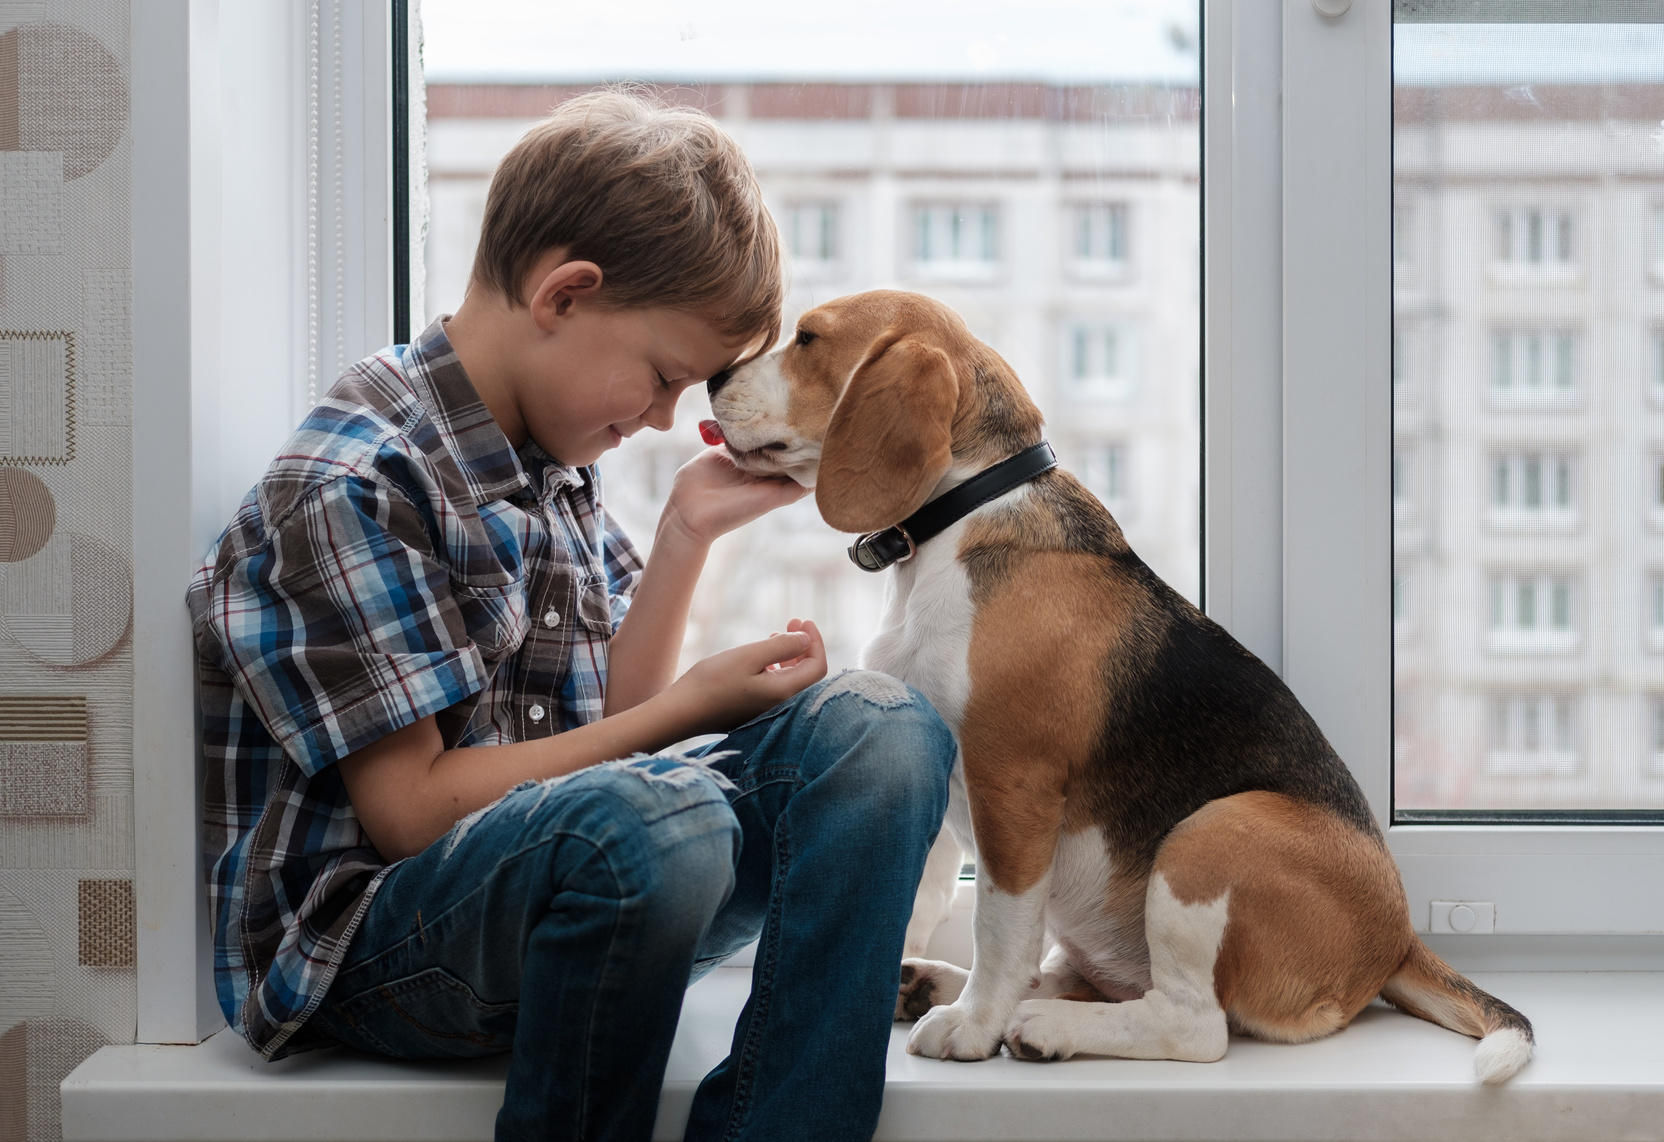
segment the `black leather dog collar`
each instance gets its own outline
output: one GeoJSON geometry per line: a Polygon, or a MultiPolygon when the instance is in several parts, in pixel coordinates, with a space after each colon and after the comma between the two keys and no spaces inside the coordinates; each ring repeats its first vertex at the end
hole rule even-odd
{"type": "Polygon", "coordinates": [[[980,473],[927,504],[895,526],[860,536],[848,550],[851,560],[864,571],[877,572],[912,558],[920,545],[937,535],[978,507],[1055,467],[1058,461],[1049,443],[1042,441],[980,473]]]}

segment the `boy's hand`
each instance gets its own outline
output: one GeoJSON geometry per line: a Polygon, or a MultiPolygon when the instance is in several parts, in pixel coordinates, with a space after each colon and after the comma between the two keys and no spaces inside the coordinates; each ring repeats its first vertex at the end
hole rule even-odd
{"type": "Polygon", "coordinates": [[[813,623],[792,619],[787,632],[711,655],[695,664],[662,695],[662,699],[686,710],[690,733],[725,733],[795,695],[826,676],[827,665],[824,641],[813,623]]]}
{"type": "Polygon", "coordinates": [[[714,447],[706,450],[678,469],[661,524],[674,525],[691,538],[708,545],[720,536],[771,511],[799,500],[810,491],[787,477],[757,477],[741,471],[724,448],[714,447]]]}

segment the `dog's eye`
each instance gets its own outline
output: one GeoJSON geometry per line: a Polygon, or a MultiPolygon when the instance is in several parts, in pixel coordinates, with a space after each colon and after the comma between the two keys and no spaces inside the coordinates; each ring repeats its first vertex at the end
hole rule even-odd
{"type": "Polygon", "coordinates": [[[806,346],[816,339],[816,334],[807,330],[800,329],[797,333],[796,342],[797,346],[806,346]]]}

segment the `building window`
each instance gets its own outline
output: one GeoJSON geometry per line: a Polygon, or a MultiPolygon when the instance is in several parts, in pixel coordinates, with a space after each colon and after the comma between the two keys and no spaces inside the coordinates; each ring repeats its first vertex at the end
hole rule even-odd
{"type": "Polygon", "coordinates": [[[1492,334],[1491,396],[1494,403],[1506,406],[1552,406],[1573,403],[1577,394],[1578,370],[1577,336],[1572,332],[1560,330],[1499,330],[1492,334]]]}
{"type": "Polygon", "coordinates": [[[1420,492],[1418,481],[1420,477],[1417,450],[1409,445],[1395,443],[1392,454],[1391,479],[1391,490],[1394,521],[1398,524],[1408,524],[1414,521],[1420,492]]]}
{"type": "Polygon", "coordinates": [[[783,235],[788,252],[797,268],[813,271],[831,267],[838,259],[838,207],[833,202],[804,202],[789,205],[785,211],[783,235]]]}
{"type": "Polygon", "coordinates": [[[1394,270],[1401,272],[1409,268],[1411,260],[1410,252],[1411,240],[1410,226],[1412,217],[1410,207],[1402,202],[1394,203],[1393,213],[1392,252],[1394,270]]]}
{"type": "Polygon", "coordinates": [[[1657,204],[1652,207],[1651,216],[1652,246],[1651,255],[1651,267],[1653,276],[1657,279],[1664,279],[1664,204],[1657,204]]]}
{"type": "Polygon", "coordinates": [[[1066,326],[1063,349],[1064,396],[1080,401],[1101,402],[1123,401],[1130,396],[1135,372],[1136,339],[1132,330],[1120,324],[1084,321],[1066,326]]]}
{"type": "Polygon", "coordinates": [[[1490,488],[1490,513],[1493,524],[1508,527],[1536,527],[1574,523],[1576,519],[1573,478],[1574,466],[1572,457],[1568,454],[1523,450],[1497,453],[1491,457],[1490,488]]]}
{"type": "Polygon", "coordinates": [[[1118,442],[1096,442],[1086,444],[1080,451],[1079,476],[1089,491],[1098,498],[1113,512],[1121,513],[1126,505],[1126,446],[1118,442]]]}
{"type": "Polygon", "coordinates": [[[1069,212],[1068,259],[1072,269],[1080,276],[1098,278],[1119,277],[1126,273],[1129,262],[1129,210],[1126,203],[1077,203],[1069,212]]]}
{"type": "Polygon", "coordinates": [[[1411,589],[1409,572],[1395,568],[1392,581],[1392,616],[1395,636],[1401,634],[1408,628],[1411,601],[1410,596],[1411,589]]]}
{"type": "Polygon", "coordinates": [[[1506,776],[1572,776],[1579,768],[1575,699],[1566,695],[1509,695],[1491,697],[1488,702],[1487,751],[1485,769],[1488,774],[1506,776]]]}
{"type": "Polygon", "coordinates": [[[1646,584],[1645,614],[1648,620],[1648,634],[1650,643],[1655,650],[1664,650],[1664,572],[1654,572],[1649,577],[1646,584]]]}
{"type": "Polygon", "coordinates": [[[1647,461],[1644,470],[1646,485],[1645,495],[1652,520],[1652,525],[1656,528],[1664,527],[1664,453],[1655,453],[1647,461]]]}
{"type": "Polygon", "coordinates": [[[1664,777],[1664,695],[1653,695],[1649,704],[1649,756],[1647,768],[1648,775],[1654,777],[1664,777]]]}
{"type": "Polygon", "coordinates": [[[1650,394],[1655,403],[1664,403],[1664,328],[1656,327],[1650,331],[1650,358],[1648,371],[1650,394]]]}
{"type": "Polygon", "coordinates": [[[1492,650],[1504,652],[1562,652],[1575,649],[1577,636],[1575,621],[1573,580],[1570,575],[1521,572],[1496,573],[1490,579],[1489,645],[1492,650]]]}
{"type": "Polygon", "coordinates": [[[985,204],[948,203],[924,203],[914,207],[913,251],[916,270],[927,277],[984,278],[993,276],[998,267],[998,241],[999,215],[997,206],[985,204]]]}
{"type": "Polygon", "coordinates": [[[1498,263],[1521,268],[1536,268],[1572,265],[1574,258],[1574,227],[1571,212],[1564,210],[1530,206],[1498,210],[1496,217],[1496,235],[1495,256],[1498,263]]]}

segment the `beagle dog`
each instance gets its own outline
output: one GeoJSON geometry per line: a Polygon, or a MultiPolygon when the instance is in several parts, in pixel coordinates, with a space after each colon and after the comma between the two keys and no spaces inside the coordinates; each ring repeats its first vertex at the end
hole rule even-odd
{"type": "Polygon", "coordinates": [[[961,745],[944,833],[928,864],[907,952],[916,958],[950,898],[961,848],[975,853],[977,876],[972,969],[910,957],[903,962],[897,1018],[917,1017],[907,1049],[930,1058],[982,1060],[1005,1046],[1019,1059],[1056,1059],[1081,1054],[1208,1061],[1224,1056],[1230,1030],[1288,1043],[1334,1034],[1377,996],[1411,1014],[1479,1039],[1475,1068],[1484,1082],[1504,1082],[1531,1058],[1531,1023],[1445,965],[1414,933],[1399,872],[1359,787],[1317,726],[1276,674],[1162,581],[1132,552],[1115,520],[1073,475],[1052,466],[978,494],[930,539],[899,529],[973,481],[1040,451],[1042,418],[1011,368],[944,305],[913,293],[877,291],[841,298],[805,313],[788,344],[710,382],[712,411],[736,464],[751,473],[788,476],[814,489],[819,512],[834,529],[865,534],[851,553],[864,566],[894,562],[881,628],[865,651],[863,665],[907,681],[928,696],[961,745]]]}

